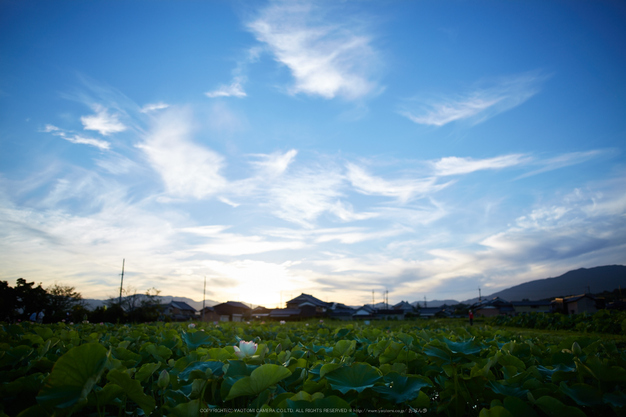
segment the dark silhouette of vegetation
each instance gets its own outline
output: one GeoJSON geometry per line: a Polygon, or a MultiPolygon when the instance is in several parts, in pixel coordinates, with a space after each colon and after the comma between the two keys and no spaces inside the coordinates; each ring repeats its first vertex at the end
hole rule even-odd
{"type": "Polygon", "coordinates": [[[86,320],[91,322],[126,323],[136,323],[157,321],[162,315],[159,295],[160,291],[153,288],[149,290],[144,294],[137,294],[136,290],[130,288],[126,290],[120,305],[119,298],[111,298],[106,305],[91,311],[84,306],[81,294],[76,291],[74,287],[56,284],[46,289],[34,282],[28,282],[23,278],[18,278],[15,287],[11,287],[7,281],[0,281],[0,321],[9,322],[24,321],[29,320],[33,317],[44,323],[60,322],[61,321],[78,323],[86,320]]]}
{"type": "Polygon", "coordinates": [[[71,318],[77,308],[84,308],[81,303],[82,297],[73,287],[56,284],[46,290],[40,284],[35,287],[35,282],[27,282],[23,277],[16,280],[16,286],[12,287],[5,281],[0,281],[0,297],[2,301],[0,308],[0,320],[7,321],[28,320],[34,314],[39,317],[40,321],[47,322],[58,321],[71,318]]]}

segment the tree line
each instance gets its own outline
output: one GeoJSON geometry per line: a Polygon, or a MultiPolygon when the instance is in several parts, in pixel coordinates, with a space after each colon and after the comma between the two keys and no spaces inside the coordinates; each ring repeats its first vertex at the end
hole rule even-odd
{"type": "Polygon", "coordinates": [[[111,298],[105,302],[104,306],[98,307],[92,311],[86,308],[82,295],[71,286],[56,284],[44,289],[40,283],[30,282],[23,278],[18,278],[13,288],[7,281],[0,281],[0,321],[7,322],[14,322],[25,321],[39,318],[40,322],[46,323],[61,322],[80,322],[84,321],[117,323],[142,322],[156,321],[163,318],[160,303],[159,290],[151,289],[144,294],[137,294],[133,289],[124,291],[124,296],[120,298],[111,298]]]}

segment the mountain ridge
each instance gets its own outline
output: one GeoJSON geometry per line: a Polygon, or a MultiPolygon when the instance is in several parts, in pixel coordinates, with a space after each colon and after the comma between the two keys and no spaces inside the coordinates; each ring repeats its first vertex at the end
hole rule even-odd
{"type": "MultiPolygon", "coordinates": [[[[588,288],[591,293],[599,293],[605,291],[611,291],[621,286],[626,289],[626,265],[607,265],[588,268],[581,268],[569,271],[559,276],[532,280],[491,294],[481,298],[488,299],[499,297],[508,301],[520,301],[524,299],[537,300],[573,295],[584,294],[588,288]]],[[[202,308],[202,301],[196,301],[187,297],[167,296],[158,296],[162,304],[167,304],[172,301],[183,301],[198,311],[202,308]]],[[[445,304],[450,305],[458,304],[461,302],[451,299],[435,300],[426,301],[427,307],[439,307],[445,304]]],[[[107,300],[83,299],[87,308],[92,309],[105,305],[107,300]]],[[[212,300],[205,300],[205,306],[214,306],[222,302],[212,300]]],[[[462,301],[463,304],[472,304],[478,301],[478,297],[462,301]]],[[[423,301],[412,301],[410,305],[423,307],[423,301]]],[[[376,307],[383,308],[384,303],[377,303],[376,307]]],[[[243,302],[248,305],[255,306],[251,303],[243,302]]],[[[390,307],[398,303],[389,303],[390,307]]]]}

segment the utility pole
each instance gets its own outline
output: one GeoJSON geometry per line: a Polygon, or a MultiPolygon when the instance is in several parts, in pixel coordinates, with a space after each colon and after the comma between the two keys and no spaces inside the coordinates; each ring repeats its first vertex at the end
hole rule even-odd
{"type": "Polygon", "coordinates": [[[120,291],[119,298],[119,304],[121,308],[122,300],[122,295],[123,283],[124,269],[125,263],[125,259],[123,259],[123,263],[121,277],[120,291]]]}
{"type": "Polygon", "coordinates": [[[204,281],[203,298],[203,305],[201,318],[204,323],[205,306],[206,290],[206,276],[204,276],[204,281]]]}
{"type": "Polygon", "coordinates": [[[427,308],[427,298],[428,297],[424,296],[424,308],[427,308]]]}
{"type": "Polygon", "coordinates": [[[481,293],[481,289],[480,287],[478,288],[479,294],[479,302],[483,301],[482,300],[481,293]]]}
{"type": "Polygon", "coordinates": [[[375,301],[375,290],[372,290],[372,306],[374,309],[375,301]]]}

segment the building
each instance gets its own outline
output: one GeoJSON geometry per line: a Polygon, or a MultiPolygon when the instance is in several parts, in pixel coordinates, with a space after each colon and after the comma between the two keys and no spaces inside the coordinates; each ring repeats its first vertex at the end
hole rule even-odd
{"type": "Polygon", "coordinates": [[[207,322],[213,322],[218,321],[220,320],[220,316],[215,311],[213,307],[206,306],[208,307],[206,307],[200,311],[199,315],[199,319],[202,321],[207,322]]]}
{"type": "Polygon", "coordinates": [[[179,301],[173,301],[161,307],[163,312],[164,316],[174,321],[183,321],[192,320],[196,318],[197,311],[186,303],[179,301]]]}
{"type": "Polygon", "coordinates": [[[583,295],[555,298],[552,302],[553,311],[557,312],[561,312],[565,314],[577,314],[585,312],[592,314],[598,311],[602,307],[594,296],[590,294],[583,294],[583,295]]]}
{"type": "Polygon", "coordinates": [[[374,314],[376,310],[372,307],[369,305],[365,305],[361,307],[357,309],[356,309],[352,316],[353,319],[362,319],[366,320],[375,319],[374,314]]]}
{"type": "Polygon", "coordinates": [[[375,311],[374,316],[376,319],[387,320],[404,320],[405,314],[403,310],[399,309],[379,309],[375,311]]]}
{"type": "Polygon", "coordinates": [[[240,302],[234,301],[228,301],[228,302],[219,304],[213,307],[216,314],[220,317],[219,321],[226,321],[239,322],[250,317],[252,309],[246,305],[240,302]]]}
{"type": "Polygon", "coordinates": [[[314,308],[315,314],[320,316],[325,315],[327,309],[331,307],[332,303],[328,303],[320,300],[316,298],[311,295],[302,293],[301,295],[291,300],[287,301],[286,305],[287,309],[296,309],[301,308],[304,306],[311,306],[314,308]]]}
{"type": "Polygon", "coordinates": [[[393,309],[398,310],[402,310],[406,314],[415,312],[415,309],[413,305],[406,301],[401,301],[401,302],[393,306],[393,309]]]}
{"type": "Polygon", "coordinates": [[[287,308],[285,309],[276,309],[272,310],[269,314],[269,318],[275,320],[286,320],[284,321],[293,320],[298,320],[302,318],[302,309],[287,308]]]}
{"type": "Polygon", "coordinates": [[[514,301],[510,303],[513,307],[515,315],[521,314],[525,314],[535,312],[548,313],[552,311],[552,305],[551,301],[534,301],[525,300],[521,301],[514,301]]]}
{"type": "Polygon", "coordinates": [[[419,317],[421,318],[425,318],[440,317],[444,314],[444,310],[443,307],[424,307],[419,309],[419,317]]]}
{"type": "Polygon", "coordinates": [[[511,303],[499,297],[495,297],[487,300],[483,300],[477,303],[473,304],[470,308],[473,312],[475,317],[491,317],[499,315],[514,315],[515,311],[511,303]]]}
{"type": "Polygon", "coordinates": [[[270,313],[272,310],[266,308],[262,306],[257,306],[257,307],[253,309],[250,313],[251,318],[258,319],[264,319],[268,318],[270,313]]]}
{"type": "Polygon", "coordinates": [[[355,313],[355,309],[344,304],[340,303],[335,303],[333,302],[327,310],[328,316],[331,318],[339,320],[351,320],[354,313],[355,313]]]}

